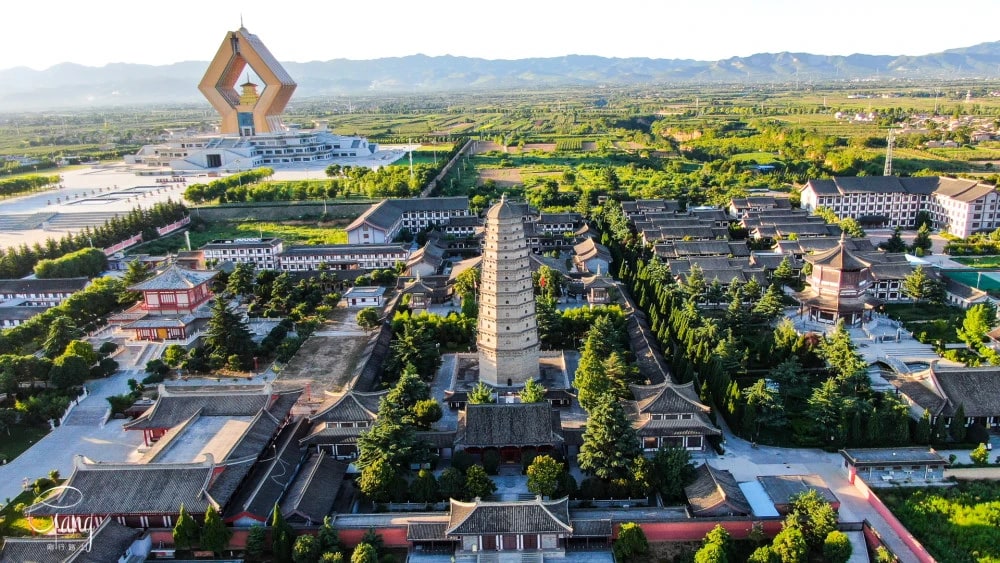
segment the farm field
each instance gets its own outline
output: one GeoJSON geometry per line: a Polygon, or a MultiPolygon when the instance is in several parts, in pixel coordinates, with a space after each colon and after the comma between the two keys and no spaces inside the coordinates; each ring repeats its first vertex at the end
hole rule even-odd
{"type": "Polygon", "coordinates": [[[902,487],[880,494],[885,503],[907,528],[932,554],[940,563],[967,563],[1000,561],[1000,529],[997,525],[996,515],[1000,509],[1000,483],[985,481],[963,481],[953,487],[946,488],[940,487],[923,489],[902,487]]]}
{"type": "MultiPolygon", "coordinates": [[[[192,248],[196,249],[215,239],[249,238],[262,236],[282,238],[286,244],[347,244],[347,234],[343,228],[350,222],[346,220],[337,220],[319,224],[315,222],[289,222],[281,223],[252,221],[240,222],[215,222],[196,225],[191,229],[190,236],[192,248]]],[[[130,254],[143,253],[157,255],[176,252],[186,248],[184,233],[179,233],[140,245],[129,250],[130,254]]]]}

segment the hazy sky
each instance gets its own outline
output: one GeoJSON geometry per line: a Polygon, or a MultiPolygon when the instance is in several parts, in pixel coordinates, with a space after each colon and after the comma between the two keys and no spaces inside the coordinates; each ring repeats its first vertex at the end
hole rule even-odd
{"type": "Polygon", "coordinates": [[[4,3],[4,29],[0,36],[0,69],[21,66],[42,69],[63,61],[98,66],[114,62],[161,64],[190,60],[210,60],[227,31],[239,28],[241,12],[246,28],[260,37],[279,60],[300,62],[338,58],[364,59],[415,54],[452,55],[501,59],[587,54],[617,57],[687,58],[713,60],[762,52],[797,51],[819,54],[864,54],[920,55],[999,39],[1000,0],[966,0],[952,4],[935,0],[615,0],[415,0],[264,0],[169,0],[165,2],[36,0],[4,3]]]}

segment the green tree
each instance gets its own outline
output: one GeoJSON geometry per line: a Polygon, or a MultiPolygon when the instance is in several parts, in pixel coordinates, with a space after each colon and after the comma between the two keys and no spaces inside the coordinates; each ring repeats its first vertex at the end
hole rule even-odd
{"type": "Polygon", "coordinates": [[[453,290],[463,300],[468,297],[475,299],[480,281],[481,272],[480,268],[468,268],[456,276],[453,286],[453,290]]]}
{"type": "Polygon", "coordinates": [[[477,404],[490,404],[495,403],[492,389],[484,383],[481,380],[467,395],[468,404],[476,405],[477,404]]]}
{"type": "Polygon", "coordinates": [[[397,488],[397,480],[399,476],[396,469],[385,459],[378,458],[362,469],[358,482],[359,489],[367,496],[376,502],[383,503],[392,500],[392,496],[397,488]]]}
{"type": "Polygon", "coordinates": [[[970,460],[976,465],[983,466],[988,464],[989,458],[989,451],[988,451],[985,443],[980,443],[975,449],[970,452],[970,460]]]}
{"type": "Polygon", "coordinates": [[[535,457],[527,470],[527,474],[528,478],[527,487],[531,493],[545,497],[552,497],[558,489],[562,475],[565,471],[564,465],[548,455],[540,455],[535,457]]]}
{"type": "Polygon", "coordinates": [[[879,247],[887,252],[898,253],[906,252],[907,248],[905,243],[901,235],[901,229],[898,225],[894,230],[892,236],[884,242],[878,245],[879,247]]]}
{"type": "Polygon", "coordinates": [[[379,311],[374,307],[366,307],[359,311],[356,316],[356,321],[361,328],[367,332],[379,327],[380,317],[379,311]]]}
{"type": "Polygon", "coordinates": [[[246,322],[242,317],[229,308],[227,300],[217,297],[212,307],[212,315],[208,322],[205,339],[206,347],[210,354],[225,358],[237,355],[240,365],[234,367],[241,369],[247,369],[251,364],[256,347],[246,322]]]}
{"type": "Polygon", "coordinates": [[[837,325],[834,331],[823,340],[819,347],[819,354],[827,363],[839,383],[848,389],[857,390],[868,386],[867,365],[863,358],[858,354],[851,338],[842,320],[837,325]]]}
{"type": "Polygon", "coordinates": [[[648,541],[642,528],[636,522],[626,522],[620,526],[618,538],[613,545],[613,550],[615,557],[618,561],[627,561],[640,559],[649,552],[649,546],[648,541]]]}
{"type": "Polygon", "coordinates": [[[926,407],[921,417],[916,423],[914,435],[914,442],[919,444],[926,445],[931,443],[931,436],[932,428],[930,411],[926,407]]]}
{"type": "Polygon", "coordinates": [[[412,364],[423,379],[428,380],[435,376],[441,362],[436,339],[432,333],[422,324],[411,321],[405,322],[402,331],[394,335],[386,365],[387,374],[400,373],[407,364],[412,364]]]}
{"type": "Polygon", "coordinates": [[[927,224],[922,224],[918,229],[911,248],[915,253],[919,250],[928,255],[932,249],[933,244],[930,235],[930,230],[927,224]]]}
{"type": "Polygon", "coordinates": [[[254,272],[254,265],[248,262],[241,262],[236,264],[228,279],[226,287],[226,293],[236,296],[245,296],[253,294],[254,272]]]}
{"type": "Polygon", "coordinates": [[[426,469],[421,469],[412,483],[409,489],[411,495],[414,501],[418,502],[427,503],[435,502],[439,497],[439,490],[437,481],[432,472],[426,469]]]}
{"type": "Polygon", "coordinates": [[[42,346],[45,356],[51,358],[55,358],[63,353],[67,345],[73,340],[82,336],[84,332],[77,327],[76,324],[70,317],[61,315],[52,319],[49,325],[47,336],[42,346]]]}
{"type": "Polygon", "coordinates": [[[792,527],[786,527],[774,537],[772,546],[772,550],[778,557],[781,563],[807,563],[809,548],[804,535],[799,529],[792,527]]]}
{"type": "Polygon", "coordinates": [[[846,232],[852,238],[866,238],[866,233],[857,220],[851,217],[847,217],[842,219],[839,224],[842,230],[846,232]]]}
{"type": "Polygon", "coordinates": [[[974,351],[979,350],[982,346],[987,333],[996,325],[996,314],[993,308],[984,304],[977,304],[967,309],[963,319],[962,327],[957,330],[958,336],[974,351]]]}
{"type": "Polygon", "coordinates": [[[56,358],[53,362],[49,377],[50,383],[60,389],[67,389],[84,383],[89,375],[89,365],[82,357],[75,355],[63,355],[56,358]]]}
{"type": "Polygon", "coordinates": [[[653,456],[654,474],[656,478],[653,484],[658,488],[665,501],[670,502],[681,501],[685,499],[684,487],[690,484],[695,477],[695,469],[691,462],[691,455],[686,449],[679,447],[661,447],[653,456]]]}
{"type": "Polygon", "coordinates": [[[729,560],[723,547],[720,545],[712,543],[706,543],[695,553],[694,560],[695,563],[728,563],[729,560]]]}
{"type": "Polygon", "coordinates": [[[553,349],[561,346],[565,343],[562,324],[562,317],[557,308],[557,299],[550,297],[540,296],[536,298],[536,317],[539,339],[544,349],[553,349]]]}
{"type": "Polygon", "coordinates": [[[194,519],[187,511],[184,505],[181,504],[176,522],[172,532],[175,548],[184,550],[192,548],[198,539],[199,531],[198,523],[194,519]]]}
{"type": "Polygon", "coordinates": [[[414,411],[418,403],[430,399],[430,386],[421,379],[415,367],[411,364],[407,364],[401,373],[396,383],[381,401],[379,408],[379,418],[383,417],[409,424],[413,424],[414,411]]]}
{"type": "Polygon", "coordinates": [[[844,407],[843,398],[834,379],[829,377],[821,386],[816,388],[808,400],[807,415],[812,424],[811,434],[818,443],[831,446],[835,446],[842,437],[843,431],[841,423],[841,415],[844,407]]]}
{"type": "Polygon", "coordinates": [[[89,366],[98,362],[98,356],[90,343],[80,340],[74,340],[68,343],[62,355],[75,355],[81,357],[89,366]]]}
{"type": "Polygon", "coordinates": [[[527,380],[523,389],[519,393],[519,398],[522,403],[535,403],[544,402],[547,389],[542,386],[532,379],[527,380]]]}
{"type": "Polygon", "coordinates": [[[728,563],[730,557],[733,553],[732,539],[727,530],[718,523],[712,530],[707,533],[703,541],[702,548],[697,551],[695,555],[695,563],[728,563]]]}
{"type": "Polygon", "coordinates": [[[461,471],[452,466],[443,471],[438,483],[440,493],[443,498],[462,500],[466,498],[465,493],[465,478],[461,471]]]}
{"type": "Polygon", "coordinates": [[[249,529],[245,547],[245,555],[249,560],[253,561],[257,560],[263,556],[266,545],[266,530],[263,526],[255,525],[249,529]]]}
{"type": "Polygon", "coordinates": [[[320,550],[325,553],[333,551],[339,552],[342,548],[338,533],[332,524],[332,520],[330,516],[325,516],[322,524],[317,533],[317,538],[320,543],[320,550]]]}
{"type": "Polygon", "coordinates": [[[789,256],[784,256],[772,275],[772,279],[780,285],[788,285],[795,281],[796,277],[793,270],[789,256]]]}
{"type": "Polygon", "coordinates": [[[163,351],[162,360],[164,363],[172,368],[178,367],[183,360],[187,357],[188,351],[183,346],[176,344],[171,344],[163,351]]]}
{"type": "Polygon", "coordinates": [[[303,534],[296,538],[293,546],[292,559],[293,563],[316,563],[321,553],[320,544],[316,537],[308,534],[303,534]]]}
{"type": "Polygon", "coordinates": [[[824,541],[828,534],[837,529],[837,515],[831,504],[815,490],[810,490],[804,493],[800,493],[791,499],[791,510],[784,523],[785,528],[796,528],[801,531],[810,549],[817,550],[821,549],[824,541]]]}
{"type": "Polygon", "coordinates": [[[761,546],[752,552],[748,559],[748,563],[782,563],[782,562],[771,546],[761,546]]]}
{"type": "Polygon", "coordinates": [[[628,419],[619,400],[608,392],[598,398],[589,415],[578,457],[578,463],[581,470],[605,480],[627,479],[629,475],[629,464],[641,451],[636,433],[628,419]]]}
{"type": "Polygon", "coordinates": [[[151,272],[141,260],[131,260],[127,265],[125,274],[123,277],[123,284],[126,288],[139,283],[150,277],[151,272]]]}
{"type": "Polygon", "coordinates": [[[209,505],[205,515],[204,523],[201,531],[200,542],[201,549],[210,550],[218,556],[227,548],[233,531],[225,525],[218,511],[213,505],[209,505]]]}
{"type": "Polygon", "coordinates": [[[351,557],[351,563],[378,563],[378,556],[375,547],[367,543],[360,543],[355,548],[351,557]]]}
{"type": "Polygon", "coordinates": [[[755,316],[764,322],[768,323],[782,316],[784,308],[781,291],[776,284],[772,284],[768,288],[760,300],[755,305],[752,311],[755,316]]]}
{"type": "Polygon", "coordinates": [[[344,563],[344,557],[342,553],[338,551],[334,552],[326,552],[321,556],[319,561],[322,563],[344,563]]]}
{"type": "Polygon", "coordinates": [[[484,498],[493,494],[496,490],[496,484],[491,480],[482,466],[474,465],[468,469],[466,474],[465,487],[466,493],[473,498],[477,497],[484,498]]]}
{"type": "Polygon", "coordinates": [[[964,408],[964,404],[959,404],[949,426],[949,434],[954,441],[959,443],[964,442],[967,432],[967,422],[964,408]]]}
{"type": "Polygon", "coordinates": [[[758,379],[755,383],[743,391],[745,405],[743,417],[743,428],[756,441],[759,436],[760,426],[773,427],[778,425],[783,419],[782,413],[783,409],[776,392],[769,388],[765,379],[758,379]]]}
{"type": "Polygon", "coordinates": [[[275,563],[289,563],[291,560],[295,534],[293,529],[284,519],[280,509],[276,502],[272,512],[271,530],[272,544],[271,549],[275,563]]]}
{"type": "Polygon", "coordinates": [[[424,429],[429,429],[433,424],[441,419],[443,415],[443,411],[439,402],[434,399],[426,399],[417,402],[412,409],[413,417],[413,424],[419,428],[424,429]]]}
{"type": "Polygon", "coordinates": [[[928,276],[922,265],[916,267],[909,275],[904,278],[902,288],[904,293],[913,300],[914,305],[921,301],[934,302],[939,299],[942,292],[941,282],[935,280],[928,276]]]}
{"type": "Polygon", "coordinates": [[[707,282],[702,268],[697,264],[692,264],[683,281],[683,288],[688,297],[697,301],[701,300],[707,287],[707,282]]]}
{"type": "Polygon", "coordinates": [[[838,530],[832,530],[826,537],[823,544],[823,554],[827,563],[846,563],[852,556],[853,548],[847,535],[838,530]]]}

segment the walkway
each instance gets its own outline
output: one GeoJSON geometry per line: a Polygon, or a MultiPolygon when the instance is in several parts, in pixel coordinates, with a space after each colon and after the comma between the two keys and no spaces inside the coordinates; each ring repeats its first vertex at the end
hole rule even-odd
{"type": "Polygon", "coordinates": [[[798,448],[794,449],[765,446],[752,447],[750,443],[733,435],[720,417],[727,452],[721,456],[707,456],[713,466],[731,471],[737,481],[750,481],[761,475],[819,474],[841,502],[840,517],[842,521],[856,522],[867,520],[901,561],[915,561],[916,557],[853,485],[847,481],[846,474],[841,470],[843,459],[839,453],[829,453],[821,450],[798,448]]]}
{"type": "Polygon", "coordinates": [[[54,469],[59,471],[62,476],[67,476],[72,472],[74,456],[79,454],[98,461],[126,461],[133,457],[142,442],[141,432],[125,432],[122,428],[124,420],[110,420],[103,428],[99,425],[108,406],[107,397],[128,392],[127,380],[131,378],[142,379],[142,374],[130,371],[121,371],[106,379],[94,380],[87,383],[90,395],[75,408],[66,424],[55,429],[14,460],[0,467],[0,500],[14,497],[22,492],[22,484],[26,478],[30,482],[54,469]]]}

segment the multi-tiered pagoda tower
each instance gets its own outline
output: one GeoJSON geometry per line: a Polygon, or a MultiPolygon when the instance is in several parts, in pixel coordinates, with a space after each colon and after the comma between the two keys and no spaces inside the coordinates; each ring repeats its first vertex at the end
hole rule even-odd
{"type": "Polygon", "coordinates": [[[529,263],[529,249],[526,242],[521,214],[502,196],[501,201],[489,209],[486,216],[485,237],[480,286],[477,345],[479,357],[479,380],[493,386],[522,386],[527,380],[539,377],[539,346],[531,271],[529,263]]]}

